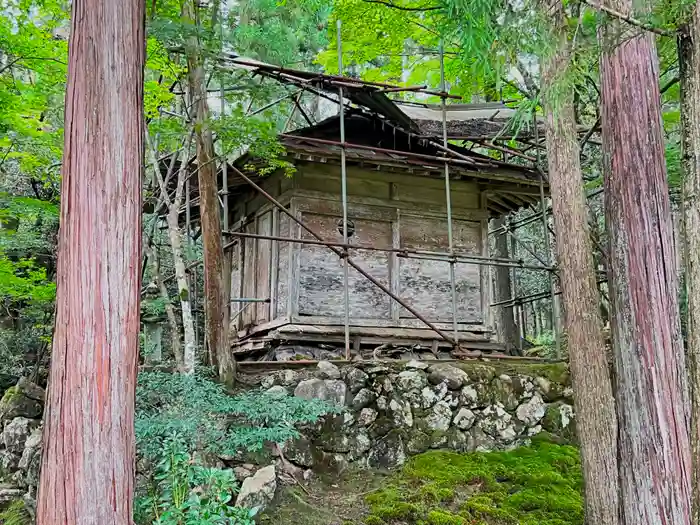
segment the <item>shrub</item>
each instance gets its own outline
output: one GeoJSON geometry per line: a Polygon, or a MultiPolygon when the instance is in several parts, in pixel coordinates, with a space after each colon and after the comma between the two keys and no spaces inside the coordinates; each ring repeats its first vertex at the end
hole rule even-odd
{"type": "Polygon", "coordinates": [[[230,396],[222,386],[202,375],[187,376],[154,371],[141,373],[138,379],[136,401],[136,432],[138,452],[145,465],[155,465],[139,488],[140,494],[135,503],[135,521],[140,524],[179,525],[252,525],[256,510],[238,508],[230,505],[237,487],[232,471],[227,469],[207,468],[197,463],[195,453],[203,451],[213,454],[231,456],[240,451],[258,451],[268,442],[282,443],[299,435],[295,427],[299,424],[316,422],[322,415],[339,409],[325,403],[258,391],[230,396]]]}
{"type": "Polygon", "coordinates": [[[239,451],[258,451],[267,443],[282,443],[299,436],[296,426],[300,424],[313,423],[327,413],[336,412],[340,409],[324,402],[256,391],[230,396],[220,384],[199,375],[189,376],[155,371],[141,373],[138,380],[136,402],[136,434],[140,454],[149,459],[161,450],[166,440],[176,434],[189,451],[199,450],[221,455],[233,455],[239,451]]]}

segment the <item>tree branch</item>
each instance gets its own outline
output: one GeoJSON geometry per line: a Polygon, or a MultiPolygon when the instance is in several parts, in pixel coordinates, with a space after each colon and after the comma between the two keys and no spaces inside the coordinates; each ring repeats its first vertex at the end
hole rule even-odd
{"type": "Polygon", "coordinates": [[[662,36],[675,36],[675,33],[650,25],[622,13],[614,9],[601,4],[593,0],[582,0],[582,2],[593,8],[606,13],[611,16],[619,19],[631,25],[638,27],[647,31],[655,33],[662,36]]]}
{"type": "Polygon", "coordinates": [[[386,1],[382,0],[363,0],[364,2],[369,3],[374,3],[384,5],[388,7],[404,11],[415,12],[430,11],[437,10],[441,10],[443,7],[437,6],[411,7],[406,7],[395,4],[389,0],[386,1]]]}

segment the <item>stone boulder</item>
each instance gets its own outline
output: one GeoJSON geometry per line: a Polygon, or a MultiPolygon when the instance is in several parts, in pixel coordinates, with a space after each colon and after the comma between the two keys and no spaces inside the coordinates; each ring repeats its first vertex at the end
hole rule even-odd
{"type": "Polygon", "coordinates": [[[545,416],[546,406],[539,394],[535,394],[532,398],[519,406],[516,411],[516,417],[528,426],[534,426],[545,416]]]}
{"type": "Polygon", "coordinates": [[[376,395],[370,390],[366,388],[361,388],[354,397],[351,404],[354,410],[361,410],[369,405],[375,401],[376,395]]]}
{"type": "Polygon", "coordinates": [[[397,384],[400,389],[405,392],[420,392],[428,383],[425,374],[419,370],[405,370],[398,374],[397,384]]]}
{"type": "Polygon", "coordinates": [[[245,479],[242,484],[240,491],[236,500],[236,506],[246,508],[257,508],[262,511],[273,499],[277,488],[276,470],[274,465],[271,465],[259,470],[252,476],[245,479]]]}
{"type": "Polygon", "coordinates": [[[329,379],[333,380],[340,379],[341,375],[340,369],[335,365],[327,361],[320,361],[317,366],[317,376],[322,379],[329,379]]]}
{"type": "Polygon", "coordinates": [[[326,380],[315,378],[302,381],[298,384],[294,392],[294,396],[309,400],[316,399],[325,401],[340,406],[344,406],[346,402],[347,390],[346,384],[342,381],[338,380],[326,380]]]}
{"type": "Polygon", "coordinates": [[[469,378],[466,372],[456,367],[449,364],[436,364],[431,366],[428,370],[429,373],[428,378],[431,383],[436,385],[444,382],[450,390],[455,390],[459,389],[467,382],[469,378]]]}
{"type": "Polygon", "coordinates": [[[31,433],[40,423],[36,420],[28,419],[24,417],[16,417],[6,424],[2,433],[2,442],[7,452],[21,456],[25,448],[25,444],[31,433]]]}
{"type": "Polygon", "coordinates": [[[0,402],[0,422],[5,422],[20,417],[31,419],[40,417],[43,411],[45,393],[43,389],[21,377],[19,381],[15,386],[8,389],[0,402]]]}
{"type": "Polygon", "coordinates": [[[439,401],[433,408],[429,415],[427,416],[426,421],[429,427],[434,430],[446,431],[450,426],[452,419],[452,411],[448,404],[443,401],[439,401]]]}
{"type": "Polygon", "coordinates": [[[369,377],[366,373],[361,370],[353,367],[343,371],[344,378],[349,390],[351,394],[355,395],[356,394],[365,387],[368,381],[369,377]]]}
{"type": "Polygon", "coordinates": [[[469,430],[473,425],[476,419],[476,415],[470,410],[466,408],[461,408],[456,415],[454,419],[454,425],[458,428],[462,430],[469,430]]]}
{"type": "Polygon", "coordinates": [[[550,433],[567,441],[574,442],[576,437],[574,414],[573,407],[567,403],[561,402],[556,402],[547,406],[542,421],[542,425],[543,429],[550,433]]]}
{"type": "Polygon", "coordinates": [[[415,360],[410,360],[405,366],[405,368],[409,369],[424,370],[428,369],[430,365],[427,363],[423,361],[415,360]]]}
{"type": "Polygon", "coordinates": [[[375,442],[368,454],[368,463],[371,468],[392,469],[402,466],[407,459],[404,447],[402,435],[400,431],[394,430],[375,442]]]}

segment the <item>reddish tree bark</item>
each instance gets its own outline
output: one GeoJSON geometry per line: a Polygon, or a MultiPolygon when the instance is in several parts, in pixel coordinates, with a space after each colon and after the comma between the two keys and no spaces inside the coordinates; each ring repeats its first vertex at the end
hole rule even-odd
{"type": "Polygon", "coordinates": [[[62,181],[57,288],[57,310],[45,422],[43,455],[36,522],[40,525],[78,524],[122,525],[132,523],[135,449],[133,427],[138,345],[141,247],[141,194],[143,143],[144,0],[73,0],[65,123],[65,137],[62,181]]]}
{"type": "MultiPolygon", "coordinates": [[[[620,486],[622,523],[636,525],[644,523],[683,525],[690,523],[691,463],[689,436],[689,403],[684,352],[680,332],[676,262],[665,162],[658,77],[658,60],[653,36],[617,22],[601,31],[602,122],[605,168],[606,222],[609,232],[610,254],[609,275],[612,309],[611,325],[616,369],[616,393],[619,429],[620,486]]],[[[624,13],[632,12],[632,0],[616,0],[607,6],[624,13]]]]}
{"type": "Polygon", "coordinates": [[[567,17],[562,3],[558,0],[547,0],[548,18],[553,21],[552,41],[558,43],[552,56],[545,60],[542,69],[543,104],[546,116],[546,143],[560,279],[564,306],[566,332],[568,337],[569,357],[585,486],[585,507],[586,523],[598,525],[618,525],[618,502],[617,426],[613,393],[599,309],[599,296],[594,269],[585,193],[583,185],[572,87],[569,83],[570,45],[567,32],[567,17]]]}

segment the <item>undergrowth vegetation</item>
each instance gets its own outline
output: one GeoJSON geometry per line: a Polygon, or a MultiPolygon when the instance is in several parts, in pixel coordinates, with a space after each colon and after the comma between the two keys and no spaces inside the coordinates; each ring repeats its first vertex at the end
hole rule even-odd
{"type": "Polygon", "coordinates": [[[386,487],[367,496],[366,500],[370,507],[370,515],[363,520],[366,525],[404,524],[433,525],[583,525],[582,475],[577,448],[553,444],[545,441],[536,441],[533,445],[506,452],[460,454],[446,451],[431,451],[411,459],[386,487]]]}
{"type": "Polygon", "coordinates": [[[231,470],[206,466],[202,457],[234,456],[241,452],[259,451],[268,443],[281,443],[298,436],[296,425],[315,422],[323,415],[339,409],[324,402],[259,392],[248,392],[232,396],[219,384],[201,375],[188,376],[154,371],[140,373],[137,388],[136,436],[140,464],[144,466],[137,489],[138,495],[135,504],[135,519],[138,524],[181,525],[251,525],[257,509],[241,509],[232,505],[238,486],[231,470]]]}

